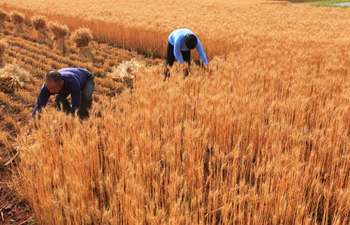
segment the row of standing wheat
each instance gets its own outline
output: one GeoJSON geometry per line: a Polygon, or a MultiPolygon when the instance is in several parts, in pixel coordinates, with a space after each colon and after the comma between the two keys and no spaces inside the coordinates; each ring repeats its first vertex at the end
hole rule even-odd
{"type": "Polygon", "coordinates": [[[349,53],[345,51],[348,41],[333,43],[296,38],[288,34],[270,40],[259,36],[254,39],[245,38],[247,45],[233,53],[231,57],[216,64],[212,61],[214,72],[212,77],[201,76],[194,66],[192,76],[184,80],[174,71],[172,81],[165,83],[159,82],[159,70],[146,70],[143,66],[132,94],[124,93],[114,99],[104,98],[92,108],[91,120],[81,123],[64,115],[45,113],[36,132],[29,136],[21,135],[21,174],[17,187],[34,210],[36,219],[43,224],[265,224],[348,224],[350,208],[349,175],[350,168],[349,145],[349,83],[348,79],[350,60],[349,53]]]}
{"type": "MultiPolygon", "coordinates": [[[[341,74],[334,75],[327,73],[320,78],[315,72],[310,76],[297,77],[282,75],[283,80],[274,75],[274,68],[266,70],[261,76],[248,71],[260,68],[253,64],[236,67],[232,58],[232,65],[219,65],[222,69],[211,80],[195,76],[183,82],[176,78],[174,83],[159,84],[156,74],[144,73],[132,95],[126,93],[116,100],[104,99],[105,105],[94,105],[92,120],[85,124],[70,120],[66,122],[67,117],[43,117],[39,131],[21,143],[22,151],[21,157],[22,183],[18,186],[36,212],[36,219],[42,223],[60,224],[65,223],[129,224],[135,222],[154,224],[231,224],[346,224],[349,220],[349,186],[348,127],[347,117],[349,112],[346,102],[340,95],[346,93],[341,74]],[[238,71],[232,78],[233,67],[238,71]],[[55,129],[65,123],[61,130],[55,129]]],[[[321,67],[324,73],[332,67],[321,67]]],[[[253,57],[247,53],[248,62],[253,57]]]]}
{"type": "Polygon", "coordinates": [[[350,61],[340,58],[341,46],[333,46],[334,51],[323,52],[322,58],[317,43],[308,43],[302,46],[303,52],[298,52],[293,44],[279,43],[272,45],[266,40],[260,40],[263,44],[254,48],[242,49],[238,57],[231,55],[229,59],[212,63],[214,70],[213,77],[203,76],[198,68],[193,67],[193,75],[183,81],[175,67],[171,82],[159,82],[159,70],[141,67],[132,94],[126,92],[114,99],[100,96],[102,100],[93,106],[91,120],[82,123],[60,114],[53,116],[47,111],[38,125],[38,131],[21,139],[21,189],[35,211],[37,220],[44,224],[74,223],[79,224],[199,224],[349,224],[350,201],[349,182],[349,121],[348,92],[347,69],[339,70],[350,61]],[[322,59],[336,59],[340,68],[334,68],[334,62],[322,59]],[[282,45],[293,53],[277,51],[282,45]]]}

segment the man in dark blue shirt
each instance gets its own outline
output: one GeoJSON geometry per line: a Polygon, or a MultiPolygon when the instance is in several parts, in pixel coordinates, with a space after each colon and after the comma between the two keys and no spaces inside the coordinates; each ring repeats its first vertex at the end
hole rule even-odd
{"type": "Polygon", "coordinates": [[[70,113],[74,116],[76,109],[78,115],[80,119],[85,119],[89,117],[88,109],[90,109],[92,104],[92,94],[94,90],[94,78],[92,74],[88,70],[81,68],[63,68],[57,71],[49,71],[46,75],[45,82],[42,86],[40,92],[37,102],[34,107],[32,114],[32,117],[35,118],[36,112],[46,105],[48,100],[51,95],[55,95],[55,101],[59,109],[63,109],[66,113],[70,113]],[[71,94],[72,107],[66,98],[71,94]]]}

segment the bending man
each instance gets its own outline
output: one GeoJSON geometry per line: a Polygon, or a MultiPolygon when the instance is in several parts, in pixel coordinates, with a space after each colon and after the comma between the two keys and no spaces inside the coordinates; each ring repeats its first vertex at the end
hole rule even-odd
{"type": "Polygon", "coordinates": [[[51,95],[55,95],[55,101],[59,110],[63,109],[67,113],[71,113],[74,117],[76,110],[80,119],[85,119],[89,117],[89,112],[87,111],[91,108],[92,102],[92,94],[94,90],[94,76],[88,70],[81,68],[63,68],[57,71],[49,71],[46,75],[45,82],[42,86],[40,92],[37,102],[34,107],[32,114],[33,119],[39,109],[39,112],[42,107],[46,105],[48,100],[51,95]],[[71,94],[72,107],[66,98],[71,94]]]}
{"type": "Polygon", "coordinates": [[[170,68],[173,64],[175,59],[183,66],[184,75],[187,76],[189,72],[189,67],[191,59],[191,51],[195,47],[207,71],[210,72],[209,64],[205,53],[202,45],[200,41],[197,37],[191,30],[187,29],[177,29],[172,32],[169,36],[168,41],[167,51],[166,66],[164,71],[165,79],[170,76],[168,65],[170,68]]]}

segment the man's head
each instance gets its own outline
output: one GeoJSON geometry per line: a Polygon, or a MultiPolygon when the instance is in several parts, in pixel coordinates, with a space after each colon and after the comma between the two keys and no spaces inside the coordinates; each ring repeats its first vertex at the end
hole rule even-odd
{"type": "Polygon", "coordinates": [[[51,93],[56,94],[60,91],[64,83],[64,81],[62,78],[61,74],[57,71],[49,71],[46,75],[45,83],[47,88],[48,88],[51,93]]]}
{"type": "Polygon", "coordinates": [[[190,50],[195,48],[197,44],[197,37],[193,34],[187,34],[185,38],[185,44],[190,50]]]}

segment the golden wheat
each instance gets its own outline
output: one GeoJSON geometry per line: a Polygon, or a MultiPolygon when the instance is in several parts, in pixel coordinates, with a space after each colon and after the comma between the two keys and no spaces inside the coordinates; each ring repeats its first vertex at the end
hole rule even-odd
{"type": "Polygon", "coordinates": [[[37,29],[38,40],[41,42],[45,41],[48,37],[47,32],[46,32],[48,20],[47,19],[45,16],[35,15],[30,18],[31,22],[35,29],[36,31],[37,29]]]}
{"type": "Polygon", "coordinates": [[[107,2],[91,1],[87,4],[83,0],[58,4],[53,1],[39,1],[35,4],[26,2],[22,0],[11,1],[5,0],[7,6],[20,5],[22,9],[35,11],[47,15],[50,19],[59,21],[73,29],[84,27],[89,27],[98,40],[111,42],[123,47],[158,56],[165,56],[166,51],[167,37],[172,30],[183,27],[191,28],[198,36],[203,44],[209,58],[210,59],[217,55],[227,54],[238,49],[243,45],[250,43],[250,39],[263,38],[274,39],[276,33],[283,34],[284,38],[289,38],[298,32],[298,39],[309,39],[316,40],[321,36],[329,40],[347,38],[342,28],[348,26],[349,16],[348,9],[332,9],[316,8],[305,5],[292,4],[290,7],[276,4],[260,4],[266,1],[219,1],[214,4],[212,1],[193,1],[186,5],[187,13],[183,13],[181,9],[171,2],[166,3],[158,1],[141,3],[135,0],[126,2],[120,1],[107,2]],[[318,25],[322,20],[323,29],[314,30],[318,25]],[[65,14],[57,13],[56,7],[65,14]],[[56,10],[50,10],[53,5],[56,10]],[[80,18],[86,18],[83,22],[80,18]],[[79,19],[75,16],[80,15],[79,19]]]}
{"type": "MultiPolygon", "coordinates": [[[[184,78],[177,63],[171,70],[173,75],[169,81],[162,82],[162,64],[147,66],[144,62],[132,70],[132,91],[125,89],[118,95],[103,96],[121,85],[113,81],[120,72],[131,74],[127,61],[112,69],[110,75],[96,78],[96,97],[89,120],[82,122],[46,107],[40,120],[32,121],[37,127],[29,136],[25,135],[26,127],[22,128],[17,140],[21,150],[17,191],[29,202],[35,213],[35,219],[42,224],[290,224],[348,224],[350,208],[349,175],[350,167],[349,144],[350,125],[349,88],[350,43],[348,38],[349,10],[314,8],[296,5],[261,4],[251,0],[249,5],[221,2],[216,5],[205,0],[197,10],[195,2],[189,5],[189,9],[194,9],[193,18],[188,24],[196,28],[205,47],[224,54],[211,60],[213,75],[205,74],[201,68],[193,65],[189,78],[184,78]],[[199,23],[199,12],[207,10],[206,23],[199,23]]],[[[119,5],[120,9],[134,8],[123,19],[140,17],[128,27],[118,25],[115,30],[105,28],[102,22],[91,23],[95,35],[117,37],[127,46],[138,46],[146,49],[162,45],[175,22],[170,22],[168,27],[152,28],[154,24],[147,19],[147,12],[154,10],[153,3],[162,8],[172,9],[169,5],[149,2],[149,9],[139,2],[130,2],[119,5]]],[[[44,47],[41,52],[49,57],[48,64],[58,66],[55,61],[64,61],[44,47]]],[[[20,48],[11,47],[18,55],[35,52],[38,46],[30,45],[21,53],[20,48]]],[[[34,62],[23,57],[22,65],[35,72],[34,62]]],[[[0,99],[6,107],[12,105],[8,95],[1,94],[0,99]]],[[[106,47],[104,55],[118,55],[106,47]]],[[[78,19],[71,19],[71,26],[79,26],[78,19]]],[[[178,11],[168,10],[171,20],[178,11]]],[[[163,15],[155,19],[159,23],[165,20],[163,15]]],[[[92,68],[98,72],[106,67],[92,68]]],[[[72,62],[66,59],[64,66],[72,62]]],[[[17,46],[19,41],[11,39],[17,46]]],[[[181,17],[178,21],[186,21],[181,17]]]]}
{"type": "Polygon", "coordinates": [[[67,46],[66,41],[65,39],[69,32],[69,28],[65,25],[58,22],[51,22],[53,21],[49,22],[48,26],[54,37],[54,42],[55,40],[53,47],[54,49],[59,51],[64,55],[67,51],[67,46]]]}
{"type": "Polygon", "coordinates": [[[0,9],[0,29],[6,28],[5,27],[4,22],[7,16],[7,12],[3,10],[0,9]]]}
{"type": "Polygon", "coordinates": [[[5,62],[3,58],[4,56],[5,51],[7,47],[7,42],[5,40],[1,39],[0,42],[0,68],[2,68],[5,64],[5,62]]]}
{"type": "Polygon", "coordinates": [[[76,46],[79,50],[78,52],[78,56],[89,59],[93,60],[95,58],[94,57],[91,52],[89,47],[89,43],[93,40],[93,36],[91,30],[87,28],[81,28],[73,31],[70,37],[70,39],[76,46]]]}
{"type": "MultiPolygon", "coordinates": [[[[283,73],[289,66],[282,53],[265,51],[279,65],[263,71],[265,65],[249,53],[252,49],[243,49],[239,60],[233,55],[226,60],[217,62],[217,69],[211,77],[205,76],[200,68],[193,67],[191,77],[183,79],[180,68],[173,67],[174,77],[168,82],[160,82],[161,67],[139,68],[132,94],[124,91],[115,99],[101,98],[99,103],[93,106],[91,119],[81,124],[76,120],[48,109],[41,120],[37,122],[38,130],[22,140],[21,173],[26,195],[36,212],[36,218],[43,223],[59,224],[66,220],[70,223],[129,224],[134,222],[156,224],[201,224],[205,223],[242,224],[290,224],[322,221],[326,223],[337,221],[342,224],[349,222],[347,215],[349,207],[344,199],[350,197],[344,188],[348,187],[349,156],[346,152],[349,141],[348,105],[341,95],[348,95],[347,86],[349,82],[344,80],[342,73],[331,74],[324,72],[334,67],[329,62],[321,65],[318,72],[313,69],[312,53],[306,66],[302,68],[299,60],[293,62],[294,73],[283,73]],[[39,198],[33,193],[44,193],[39,198]]],[[[311,51],[317,55],[317,47],[311,51]]],[[[340,64],[347,61],[338,59],[340,64]]]]}
{"type": "Polygon", "coordinates": [[[26,16],[22,13],[17,11],[12,11],[10,14],[11,21],[13,21],[13,23],[14,23],[16,27],[15,28],[15,33],[23,33],[23,24],[25,17],[26,16]]]}

